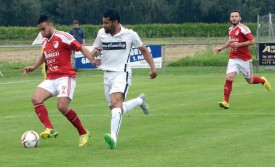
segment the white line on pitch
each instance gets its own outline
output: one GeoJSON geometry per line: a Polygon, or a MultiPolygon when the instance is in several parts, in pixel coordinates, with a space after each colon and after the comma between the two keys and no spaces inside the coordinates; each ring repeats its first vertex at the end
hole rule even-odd
{"type": "MultiPolygon", "coordinates": [[[[238,115],[242,116],[251,115],[275,115],[275,113],[236,113],[221,112],[217,113],[190,113],[172,114],[151,114],[147,116],[152,117],[162,117],[160,116],[167,117],[173,117],[184,116],[191,115],[189,116],[198,115],[212,116],[215,115],[238,115]]],[[[29,118],[36,117],[36,115],[10,115],[8,116],[4,116],[0,117],[0,120],[6,119],[21,118],[29,118]]],[[[109,117],[111,116],[107,114],[99,115],[94,115],[90,114],[86,115],[78,114],[78,116],[83,117],[109,117]]],[[[125,115],[126,118],[128,116],[133,117],[145,117],[145,116],[141,114],[142,115],[133,115],[127,114],[129,115],[125,115]]],[[[63,115],[50,115],[50,117],[63,117],[63,115]]]]}
{"type": "Polygon", "coordinates": [[[11,84],[23,83],[27,82],[40,81],[38,80],[28,80],[24,81],[20,81],[8,82],[6,82],[1,83],[0,81],[0,85],[11,84]]]}

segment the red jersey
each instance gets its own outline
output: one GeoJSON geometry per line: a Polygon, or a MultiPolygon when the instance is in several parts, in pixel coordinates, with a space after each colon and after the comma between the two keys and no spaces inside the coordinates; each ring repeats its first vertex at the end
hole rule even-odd
{"type": "Polygon", "coordinates": [[[72,65],[71,64],[71,56],[72,50],[77,51],[81,48],[81,44],[74,39],[73,36],[68,33],[56,30],[54,30],[54,32],[51,38],[50,39],[44,38],[42,43],[43,51],[43,55],[45,56],[47,64],[48,70],[47,75],[47,79],[54,79],[67,76],[70,77],[76,77],[76,73],[72,65]]]}
{"type": "Polygon", "coordinates": [[[229,37],[231,49],[229,58],[232,59],[236,58],[241,59],[246,61],[252,59],[251,53],[249,51],[248,46],[238,47],[239,48],[234,48],[232,44],[234,43],[232,42],[237,42],[239,43],[244,42],[249,40],[253,40],[254,37],[253,36],[251,33],[250,29],[248,27],[241,23],[240,23],[234,27],[230,27],[228,33],[229,31],[229,37]]]}

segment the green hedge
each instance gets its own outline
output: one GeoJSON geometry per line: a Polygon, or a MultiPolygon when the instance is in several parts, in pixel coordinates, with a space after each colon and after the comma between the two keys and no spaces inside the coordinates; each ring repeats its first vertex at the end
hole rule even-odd
{"type": "MultiPolygon", "coordinates": [[[[193,23],[189,23],[185,24],[155,24],[133,25],[123,25],[128,28],[133,29],[143,38],[156,38],[177,37],[222,37],[227,36],[227,31],[230,25],[231,24],[219,24],[193,23]]],[[[0,40],[18,39],[22,39],[31,40],[35,38],[38,32],[37,27],[0,27],[0,40]]],[[[99,25],[81,25],[85,32],[86,39],[95,39],[98,30],[102,27],[99,25]]],[[[68,32],[71,28],[71,26],[64,26],[56,25],[56,29],[68,32]]],[[[256,32],[256,23],[247,23],[246,25],[250,28],[253,34],[257,33],[256,32]]]]}
{"type": "MultiPolygon", "coordinates": [[[[214,53],[213,49],[210,45],[207,50],[196,54],[196,56],[192,57],[181,58],[181,59],[171,62],[167,64],[168,67],[172,67],[191,66],[217,66],[226,67],[228,62],[229,55],[230,49],[225,50],[218,54],[214,53]]],[[[252,55],[253,59],[253,65],[255,65],[257,64],[256,57],[256,46],[254,45],[250,47],[250,51],[252,55]]]]}

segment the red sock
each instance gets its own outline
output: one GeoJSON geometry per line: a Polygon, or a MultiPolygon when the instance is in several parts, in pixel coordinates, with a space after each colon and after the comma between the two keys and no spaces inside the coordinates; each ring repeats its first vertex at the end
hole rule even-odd
{"type": "Polygon", "coordinates": [[[264,84],[265,82],[265,80],[257,76],[253,76],[253,80],[252,84],[260,84],[258,83],[264,84]]]}
{"type": "Polygon", "coordinates": [[[229,102],[229,99],[232,88],[232,83],[233,81],[226,80],[225,84],[224,85],[224,100],[227,102],[229,102]]]}
{"type": "Polygon", "coordinates": [[[81,122],[76,113],[71,109],[65,114],[65,115],[67,119],[71,122],[78,131],[79,135],[87,134],[86,133],[86,131],[84,127],[83,127],[81,122]]]}
{"type": "Polygon", "coordinates": [[[38,105],[36,108],[35,106],[35,111],[38,117],[46,129],[47,128],[53,129],[53,127],[50,120],[48,116],[48,112],[45,106],[43,105],[45,104],[42,104],[38,105]]]}

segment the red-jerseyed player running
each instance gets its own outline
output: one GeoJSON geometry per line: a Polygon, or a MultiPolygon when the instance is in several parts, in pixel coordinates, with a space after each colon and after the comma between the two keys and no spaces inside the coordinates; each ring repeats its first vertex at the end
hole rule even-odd
{"type": "Polygon", "coordinates": [[[255,44],[254,38],[249,28],[240,22],[241,20],[241,14],[239,10],[232,10],[230,13],[230,21],[232,25],[229,29],[229,40],[221,47],[214,50],[218,53],[229,47],[231,48],[227,67],[226,76],[226,81],[224,87],[224,100],[221,102],[219,102],[219,106],[228,110],[229,106],[229,99],[232,88],[232,83],[237,74],[242,73],[249,84],[263,84],[268,91],[271,91],[271,86],[267,79],[264,77],[253,76],[252,65],[252,57],[249,51],[248,46],[255,44]]]}
{"type": "Polygon", "coordinates": [[[44,105],[44,101],[53,96],[57,96],[57,107],[60,112],[69,120],[78,131],[79,135],[79,146],[84,146],[88,141],[90,134],[88,130],[84,128],[79,118],[73,109],[69,108],[69,105],[73,97],[74,92],[76,84],[76,73],[73,68],[71,64],[71,54],[72,50],[82,52],[82,54],[91,60],[91,55],[89,51],[78,42],[69,34],[65,32],[59,31],[55,29],[52,22],[50,18],[44,15],[41,15],[37,23],[37,26],[44,38],[42,44],[43,49],[43,53],[34,65],[30,66],[26,66],[23,70],[25,75],[29,72],[33,71],[43,63],[47,62],[48,71],[47,74],[47,79],[40,83],[37,88],[32,97],[32,101],[37,115],[40,120],[46,129],[46,130],[39,135],[44,139],[49,138],[57,137],[58,133],[55,131],[53,126],[48,116],[48,111],[44,105]]]}

